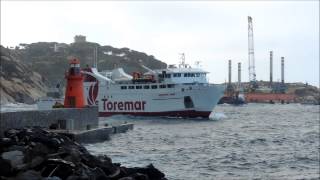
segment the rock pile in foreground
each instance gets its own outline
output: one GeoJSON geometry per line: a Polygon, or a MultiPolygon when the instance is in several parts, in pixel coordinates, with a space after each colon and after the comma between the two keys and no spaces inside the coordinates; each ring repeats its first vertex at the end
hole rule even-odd
{"type": "Polygon", "coordinates": [[[93,180],[97,179],[102,180],[155,180],[166,180],[165,175],[157,169],[151,164],[146,167],[140,168],[127,168],[115,163],[107,156],[96,156],[92,155],[81,145],[69,139],[68,137],[54,133],[38,128],[25,128],[23,129],[10,129],[5,132],[5,137],[0,139],[0,179],[35,179],[59,180],[62,179],[72,180],[81,179],[83,180],[88,179],[93,180]]]}

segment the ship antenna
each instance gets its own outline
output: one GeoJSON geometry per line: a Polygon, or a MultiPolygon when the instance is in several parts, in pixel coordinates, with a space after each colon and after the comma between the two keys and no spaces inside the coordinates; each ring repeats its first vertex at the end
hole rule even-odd
{"type": "Polygon", "coordinates": [[[93,67],[97,69],[97,58],[98,54],[97,49],[97,45],[94,49],[93,56],[93,67]]]}
{"type": "Polygon", "coordinates": [[[196,61],[195,63],[196,67],[200,68],[201,67],[200,63],[202,62],[200,61],[196,61]]]}
{"type": "Polygon", "coordinates": [[[179,67],[183,66],[181,67],[185,67],[185,53],[181,53],[180,55],[181,55],[180,59],[181,57],[181,62],[179,66],[179,67]]]}

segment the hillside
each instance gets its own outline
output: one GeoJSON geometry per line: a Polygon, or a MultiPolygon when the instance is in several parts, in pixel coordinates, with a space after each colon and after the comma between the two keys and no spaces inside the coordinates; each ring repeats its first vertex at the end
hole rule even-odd
{"type": "Polygon", "coordinates": [[[139,64],[140,62],[152,69],[166,67],[166,64],[157,59],[151,55],[150,55],[127,48],[115,48],[111,46],[102,46],[96,43],[86,42],[68,44],[52,42],[37,42],[39,43],[25,44],[20,44],[20,48],[16,48],[15,52],[18,52],[23,62],[32,65],[32,69],[49,80],[45,83],[51,87],[55,86],[57,83],[64,84],[64,73],[68,67],[68,58],[73,57],[79,58],[82,68],[87,65],[91,66],[93,63],[93,55],[94,49],[96,46],[98,53],[97,57],[98,61],[98,70],[111,70],[115,66],[124,68],[127,73],[131,73],[135,71],[144,71],[139,64]]]}
{"type": "Polygon", "coordinates": [[[15,102],[33,103],[38,97],[45,96],[49,87],[54,87],[58,84],[64,85],[65,81],[64,76],[65,72],[68,68],[68,59],[71,57],[75,57],[79,59],[82,67],[93,65],[93,52],[96,47],[98,52],[97,55],[99,70],[111,70],[114,66],[123,67],[127,73],[131,73],[135,71],[146,71],[138,64],[141,63],[153,69],[166,67],[166,64],[154,58],[153,56],[127,48],[115,48],[111,46],[101,46],[96,43],[86,42],[66,44],[65,43],[49,42],[37,42],[39,43],[25,44],[21,44],[14,49],[5,48],[1,46],[1,103],[15,102]]]}
{"type": "MultiPolygon", "coordinates": [[[[157,59],[151,55],[126,48],[117,48],[110,46],[102,46],[96,43],[88,42],[81,42],[68,44],[53,42],[37,42],[39,43],[21,44],[14,49],[8,49],[1,46],[1,103],[6,102],[33,102],[33,100],[46,94],[49,87],[54,87],[59,83],[63,86],[65,82],[64,74],[68,67],[68,59],[71,57],[77,57],[80,61],[82,67],[93,65],[93,59],[94,49],[97,48],[98,70],[112,70],[115,66],[124,68],[127,73],[131,73],[135,71],[146,72],[140,65],[141,63],[149,68],[154,69],[165,68],[166,64],[157,59]]],[[[320,100],[320,92],[319,88],[301,83],[286,83],[288,88],[287,93],[295,93],[298,97],[298,102],[319,104],[320,100]]],[[[268,87],[269,82],[265,81],[259,81],[258,84],[261,87],[268,87]]],[[[243,87],[249,84],[244,82],[243,87]]]]}
{"type": "Polygon", "coordinates": [[[38,73],[34,72],[30,66],[22,62],[19,58],[22,55],[18,52],[7,49],[1,46],[1,70],[0,74],[1,74],[0,84],[1,104],[11,102],[16,102],[33,103],[35,99],[36,99],[44,95],[48,87],[43,83],[46,80],[38,73]]]}

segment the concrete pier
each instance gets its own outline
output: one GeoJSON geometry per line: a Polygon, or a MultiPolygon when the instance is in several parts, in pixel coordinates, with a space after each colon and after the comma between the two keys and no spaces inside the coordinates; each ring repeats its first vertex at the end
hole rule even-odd
{"type": "Polygon", "coordinates": [[[0,112],[1,117],[0,124],[0,137],[3,136],[3,132],[7,129],[14,128],[19,128],[37,126],[41,127],[46,128],[54,127],[59,129],[74,130],[87,130],[91,129],[98,128],[99,123],[98,116],[98,107],[89,107],[85,108],[60,108],[49,110],[36,110],[30,111],[8,112],[0,112]]]}
{"type": "Polygon", "coordinates": [[[65,135],[74,140],[80,143],[93,143],[105,141],[110,139],[110,135],[111,136],[114,134],[120,133],[124,133],[128,131],[133,129],[133,124],[129,123],[127,124],[123,124],[114,126],[106,127],[99,128],[95,129],[80,131],[72,130],[74,131],[64,130],[51,130],[51,132],[55,132],[56,133],[65,135]]]}

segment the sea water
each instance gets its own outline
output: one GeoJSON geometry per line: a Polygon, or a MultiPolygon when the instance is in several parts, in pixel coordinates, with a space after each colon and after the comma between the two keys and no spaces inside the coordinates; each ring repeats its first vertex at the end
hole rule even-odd
{"type": "MultiPolygon", "coordinates": [[[[119,124],[125,122],[136,124],[134,129],[126,133],[113,135],[111,140],[99,143],[84,145],[91,153],[107,155],[116,163],[120,163],[125,166],[145,166],[151,163],[166,174],[167,179],[180,180],[189,179],[193,180],[216,179],[319,179],[320,160],[319,156],[320,148],[319,144],[320,112],[320,106],[293,104],[250,104],[241,106],[217,105],[209,120],[156,117],[115,116],[101,119],[100,124],[119,124]]],[[[1,105],[1,111],[16,111],[37,109],[36,105],[14,104],[1,105]]]]}
{"type": "Polygon", "coordinates": [[[217,179],[319,179],[319,106],[294,104],[249,104],[241,106],[220,105],[215,108],[210,120],[155,117],[144,117],[118,116],[102,119],[101,123],[115,124],[125,122],[136,124],[133,130],[126,133],[113,135],[111,140],[100,143],[87,144],[86,148],[93,154],[102,154],[110,156],[115,163],[120,163],[125,166],[145,166],[151,163],[166,174],[168,179],[179,180],[190,179],[194,180],[217,179]]]}

